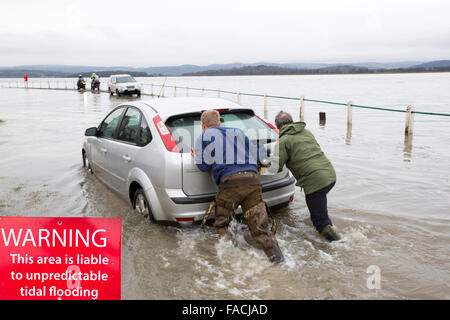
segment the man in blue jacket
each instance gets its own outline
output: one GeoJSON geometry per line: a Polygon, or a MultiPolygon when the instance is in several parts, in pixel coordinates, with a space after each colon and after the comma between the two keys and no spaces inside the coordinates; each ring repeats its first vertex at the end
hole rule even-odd
{"type": "Polygon", "coordinates": [[[214,226],[221,237],[227,233],[228,227],[235,210],[241,205],[244,216],[247,220],[252,237],[259,243],[270,260],[275,263],[281,263],[284,259],[274,234],[269,228],[269,221],[265,203],[263,202],[261,183],[257,177],[259,150],[240,129],[220,126],[220,113],[215,110],[206,110],[201,114],[202,135],[196,140],[195,149],[191,150],[191,154],[200,170],[206,172],[212,170],[213,178],[219,189],[216,198],[215,218],[214,226]]]}

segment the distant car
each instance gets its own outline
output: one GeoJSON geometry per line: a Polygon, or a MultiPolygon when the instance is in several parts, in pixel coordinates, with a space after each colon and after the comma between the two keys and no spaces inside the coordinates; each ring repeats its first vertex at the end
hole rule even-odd
{"type": "Polygon", "coordinates": [[[119,75],[111,75],[108,81],[108,89],[111,95],[117,94],[119,96],[126,94],[136,94],[139,96],[141,95],[142,85],[135,80],[131,75],[125,74],[121,74],[119,75]]]}
{"type": "MultiPolygon", "coordinates": [[[[223,99],[190,97],[192,98],[169,98],[128,102],[120,105],[111,111],[97,127],[88,128],[85,133],[86,138],[82,147],[82,157],[84,166],[108,186],[128,201],[137,212],[149,217],[151,221],[179,225],[184,225],[201,221],[211,200],[215,199],[217,188],[211,174],[200,171],[191,156],[190,150],[201,131],[200,116],[203,109],[215,109],[220,111],[222,125],[240,128],[246,132],[252,132],[256,135],[248,134],[250,140],[263,143],[268,150],[277,142],[278,134],[274,127],[257,116],[253,110],[223,99]],[[267,138],[259,139],[261,131],[267,138]]],[[[295,179],[285,167],[284,170],[274,175],[258,175],[262,185],[263,197],[270,207],[283,207],[293,200],[295,179]]],[[[242,213],[240,207],[236,213],[242,213]]]]}

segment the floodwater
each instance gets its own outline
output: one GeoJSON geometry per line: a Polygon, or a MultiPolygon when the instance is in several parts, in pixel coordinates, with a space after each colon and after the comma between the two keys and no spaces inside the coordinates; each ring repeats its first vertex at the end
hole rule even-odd
{"type": "MultiPolygon", "coordinates": [[[[79,93],[75,91],[0,88],[0,160],[0,214],[26,216],[119,217],[123,218],[122,299],[450,299],[450,117],[416,115],[413,140],[404,140],[405,114],[354,108],[351,132],[346,125],[346,108],[341,106],[306,103],[305,118],[308,126],[337,170],[338,181],[328,198],[330,217],[344,240],[329,244],[313,230],[302,192],[297,188],[294,201],[287,208],[274,212],[279,226],[276,236],[287,260],[283,265],[270,265],[262,251],[252,246],[246,225],[234,222],[231,227],[238,241],[238,247],[218,239],[212,229],[166,227],[152,224],[134,212],[128,204],[82,168],[81,151],[84,130],[99,123],[108,112],[119,103],[139,98],[111,97],[107,94],[79,93]],[[373,270],[379,270],[380,287],[371,285],[373,270]],[[326,126],[319,126],[319,112],[326,112],[326,126]]],[[[167,78],[166,85],[185,86],[277,95],[283,95],[344,102],[351,100],[354,104],[405,108],[409,104],[421,111],[450,112],[450,73],[427,74],[231,77],[203,77],[167,78]]],[[[270,121],[280,109],[289,111],[298,119],[299,102],[268,99],[270,121]]],[[[263,99],[241,96],[242,104],[252,106],[262,115],[263,99]]],[[[146,83],[162,84],[165,78],[141,78],[146,83]]],[[[165,96],[173,95],[171,88],[165,88],[165,96]]],[[[200,91],[190,90],[189,95],[201,95],[200,91]]],[[[235,100],[235,96],[222,94],[223,98],[235,100]]],[[[177,96],[185,95],[184,90],[178,89],[177,96]]],[[[140,99],[152,99],[143,95],[140,99]]]]}

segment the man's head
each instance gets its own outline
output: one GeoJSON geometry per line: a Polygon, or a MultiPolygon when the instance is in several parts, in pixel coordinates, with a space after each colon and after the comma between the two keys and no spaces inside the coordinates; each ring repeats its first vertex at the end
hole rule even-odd
{"type": "Polygon", "coordinates": [[[289,113],[282,111],[281,111],[276,115],[275,119],[275,123],[278,129],[281,130],[283,126],[293,123],[293,119],[291,115],[289,113]]]}
{"type": "Polygon", "coordinates": [[[214,110],[210,109],[212,110],[207,110],[203,112],[200,119],[201,119],[202,127],[203,131],[205,131],[215,126],[220,126],[220,115],[218,111],[214,110]]]}

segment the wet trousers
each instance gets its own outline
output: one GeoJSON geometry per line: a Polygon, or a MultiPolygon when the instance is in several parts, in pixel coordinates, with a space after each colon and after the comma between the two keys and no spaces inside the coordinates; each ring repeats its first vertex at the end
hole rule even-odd
{"type": "Polygon", "coordinates": [[[265,204],[262,198],[262,187],[254,172],[240,172],[226,177],[219,185],[219,190],[216,196],[216,205],[214,226],[220,235],[224,235],[227,229],[235,210],[241,205],[244,216],[247,220],[249,229],[252,236],[255,241],[262,246],[266,254],[270,257],[275,248],[278,253],[279,249],[274,233],[269,228],[269,219],[265,204]]]}
{"type": "Polygon", "coordinates": [[[312,222],[314,226],[319,233],[323,230],[324,227],[328,225],[332,225],[332,223],[328,216],[327,203],[327,193],[334,187],[335,183],[334,182],[324,188],[312,193],[305,196],[306,203],[310,212],[312,222]]]}

